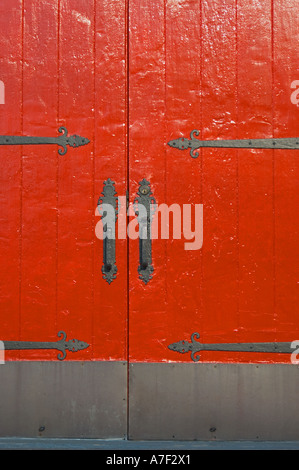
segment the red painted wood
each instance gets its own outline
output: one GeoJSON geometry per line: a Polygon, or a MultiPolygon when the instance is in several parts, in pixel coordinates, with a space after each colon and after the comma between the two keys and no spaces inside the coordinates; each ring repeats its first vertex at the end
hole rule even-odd
{"type": "MultiPolygon", "coordinates": [[[[163,0],[153,2],[144,0],[140,2],[133,1],[129,3],[129,136],[129,188],[130,202],[132,202],[137,194],[140,181],[144,178],[150,181],[153,194],[157,202],[165,201],[166,188],[165,175],[165,143],[167,136],[165,119],[166,115],[165,102],[165,65],[164,4],[163,0]]],[[[137,270],[139,263],[139,240],[130,240],[129,291],[129,357],[131,361],[140,360],[150,360],[161,354],[165,347],[165,336],[168,318],[165,312],[167,308],[167,292],[165,288],[165,283],[167,252],[167,241],[157,239],[152,241],[153,261],[155,269],[155,276],[146,286],[139,278],[137,270]]]]}
{"type": "MultiPolygon", "coordinates": [[[[241,149],[238,153],[238,210],[239,216],[238,239],[239,261],[239,337],[241,341],[275,341],[274,294],[274,275],[275,269],[273,253],[274,248],[273,213],[274,190],[273,185],[273,161],[277,151],[259,150],[249,152],[241,149]]],[[[238,84],[237,89],[238,105],[238,138],[261,137],[273,137],[272,66],[272,19],[271,2],[265,0],[258,5],[250,5],[244,1],[240,1],[237,8],[238,26],[237,34],[238,38],[238,84]]],[[[262,356],[254,355],[262,360],[262,356]]]]}
{"type": "MultiPolygon", "coordinates": [[[[74,152],[59,160],[58,199],[57,294],[57,324],[72,337],[83,338],[91,337],[92,328],[93,300],[93,250],[94,234],[92,230],[93,212],[93,159],[91,146],[84,146],[78,152],[74,152]]],[[[93,73],[94,53],[94,12],[92,2],[86,2],[75,0],[71,8],[68,1],[60,1],[59,20],[59,117],[60,123],[66,123],[70,134],[76,129],[75,133],[88,137],[93,130],[94,82],[93,73]]],[[[75,360],[86,357],[86,350],[76,354],[75,360]]]]}
{"type": "MultiPolygon", "coordinates": [[[[237,240],[238,221],[237,158],[237,151],[230,149],[211,149],[203,151],[203,163],[202,167],[203,187],[204,222],[203,267],[202,287],[203,291],[203,312],[202,327],[198,325],[203,341],[211,342],[238,341],[237,326],[238,261],[237,240]]],[[[230,139],[237,138],[236,125],[237,113],[236,88],[237,84],[236,65],[237,41],[236,35],[237,21],[234,1],[224,2],[202,2],[202,55],[202,138],[207,139],[215,138],[230,139]]],[[[202,354],[203,358],[213,360],[214,354],[202,354]]],[[[230,357],[230,353],[224,353],[223,357],[230,357]]]]}
{"type": "MultiPolygon", "coordinates": [[[[115,179],[119,195],[125,195],[127,166],[126,131],[126,17],[124,0],[118,6],[99,4],[93,0],[72,2],[57,0],[44,3],[26,0],[22,2],[3,2],[2,55],[1,79],[5,82],[7,99],[1,110],[1,133],[48,136],[56,136],[60,125],[66,126],[70,134],[79,134],[90,139],[90,145],[76,149],[70,148],[65,156],[59,156],[57,147],[0,148],[3,164],[1,246],[2,250],[1,297],[1,340],[56,341],[58,331],[65,330],[68,339],[77,338],[90,344],[89,350],[67,354],[66,360],[97,360],[101,359],[122,360],[126,358],[127,280],[126,239],[117,247],[119,274],[116,286],[108,286],[102,278],[102,242],[96,238],[95,229],[99,218],[96,214],[97,201],[103,188],[103,181],[108,177],[115,179]]],[[[6,352],[6,359],[56,360],[58,351],[36,351],[6,352]]]]}
{"type": "MultiPolygon", "coordinates": [[[[130,242],[130,361],[190,361],[190,357],[177,355],[167,349],[167,344],[182,339],[189,339],[192,332],[199,331],[203,342],[293,341],[298,330],[294,305],[297,298],[296,280],[297,222],[292,216],[297,200],[294,190],[297,182],[295,152],[256,150],[204,149],[197,160],[190,159],[189,154],[162,147],[169,139],[181,136],[188,137],[191,130],[197,128],[204,139],[296,136],[295,114],[299,111],[290,101],[290,84],[296,78],[294,41],[291,32],[295,30],[294,2],[283,3],[266,1],[255,4],[241,1],[155,2],[130,2],[130,190],[144,176],[152,181],[155,195],[159,202],[176,203],[204,203],[204,242],[201,251],[188,252],[184,250],[182,240],[169,240],[165,245],[161,240],[153,242],[154,278],[145,288],[134,274],[138,261],[137,242],[130,242]]],[[[275,355],[207,352],[201,355],[203,361],[256,362],[290,362],[290,356],[275,355]]]]}
{"type": "MultiPolygon", "coordinates": [[[[127,32],[126,5],[123,0],[112,2],[96,2],[95,17],[96,25],[95,48],[94,117],[94,198],[93,207],[96,208],[99,197],[103,189],[103,181],[110,178],[115,182],[115,186],[118,196],[126,197],[127,183],[127,89],[126,36],[127,32]]],[[[93,254],[94,260],[94,309],[92,333],[93,359],[114,360],[127,360],[127,287],[128,277],[127,252],[127,239],[123,238],[116,241],[116,261],[118,270],[116,279],[109,285],[102,277],[101,271],[103,260],[103,242],[95,237],[93,254]]],[[[123,214],[126,219],[126,211],[124,206],[118,217],[118,221],[123,214]]],[[[99,215],[94,215],[94,228],[99,222],[99,215]]],[[[123,221],[126,229],[126,220],[123,221]]],[[[116,228],[118,237],[118,226],[116,228]]]]}
{"type": "MultiPolygon", "coordinates": [[[[22,150],[21,211],[21,236],[20,265],[21,269],[20,286],[20,339],[40,341],[57,336],[56,311],[56,267],[57,235],[56,231],[57,221],[57,188],[58,166],[57,147],[49,148],[24,146],[22,150]]],[[[24,2],[23,16],[22,67],[23,124],[22,133],[26,135],[56,136],[58,128],[57,104],[58,96],[57,69],[57,9],[55,4],[42,4],[38,1],[24,2]]],[[[21,351],[20,359],[27,359],[55,357],[55,353],[49,355],[49,351],[21,351]]]]}
{"type": "MultiPolygon", "coordinates": [[[[273,162],[273,182],[275,193],[273,208],[274,215],[273,222],[275,237],[274,255],[275,263],[275,319],[277,335],[281,333],[285,338],[291,334],[294,340],[299,339],[297,307],[299,291],[298,276],[299,271],[298,230],[298,216],[299,198],[298,193],[299,169],[298,152],[292,151],[288,154],[278,151],[273,162]]],[[[299,108],[290,102],[290,97],[292,92],[291,85],[293,81],[298,79],[299,74],[297,53],[299,44],[298,29],[298,22],[295,14],[297,7],[296,2],[278,0],[274,3],[273,14],[273,55],[274,59],[273,76],[273,126],[275,135],[284,136],[288,133],[298,136],[298,120],[299,108]]]]}
{"type": "MultiPolygon", "coordinates": [[[[22,234],[20,230],[21,212],[22,159],[20,149],[6,148],[0,148],[1,169],[0,176],[1,180],[0,215],[0,249],[1,253],[0,290],[1,339],[10,338],[20,333],[20,316],[19,312],[20,298],[20,279],[21,275],[20,262],[20,251],[22,234]]],[[[5,104],[0,104],[0,134],[15,134],[22,133],[22,80],[21,76],[22,66],[22,5],[21,0],[7,0],[0,3],[0,19],[1,27],[0,44],[1,78],[5,87],[5,104]]],[[[10,355],[16,360],[19,356],[19,352],[15,352],[10,355]]]]}
{"type": "MultiPolygon", "coordinates": [[[[298,226],[296,218],[298,207],[298,151],[202,149],[197,159],[167,146],[167,141],[181,136],[188,137],[193,129],[198,129],[203,139],[290,137],[298,135],[298,107],[291,102],[292,82],[299,79],[296,53],[298,49],[296,0],[263,0],[259,2],[208,0],[165,1],[136,0],[108,2],[55,0],[42,3],[35,0],[1,2],[0,79],[5,82],[6,102],[0,108],[1,134],[56,135],[60,125],[66,126],[70,134],[77,133],[90,139],[90,145],[69,150],[65,156],[58,156],[56,148],[42,147],[0,148],[2,165],[1,180],[0,244],[1,248],[1,340],[55,341],[59,330],[91,344],[87,350],[67,355],[67,360],[129,360],[133,362],[191,361],[189,355],[180,355],[168,349],[169,343],[189,338],[197,330],[203,342],[288,341],[299,339],[296,308],[298,296],[298,226]],[[152,241],[154,272],[153,279],[145,286],[138,277],[139,240],[121,238],[116,241],[118,276],[110,286],[101,276],[103,242],[94,233],[100,218],[95,209],[106,178],[114,179],[118,196],[125,196],[128,189],[130,203],[134,201],[141,179],[148,179],[158,204],[177,205],[182,209],[184,204],[204,204],[204,235],[202,249],[185,251],[185,239],[156,239],[152,241]]],[[[202,355],[203,361],[230,362],[290,362],[289,356],[210,352],[202,355]]],[[[7,352],[7,359],[36,360],[56,360],[56,351],[7,352]]]]}
{"type": "MultiPolygon", "coordinates": [[[[185,9],[180,3],[171,3],[165,12],[166,55],[165,53],[166,69],[165,101],[166,107],[167,133],[165,141],[182,136],[189,137],[190,131],[196,128],[201,131],[202,121],[201,72],[202,48],[197,46],[192,48],[191,44],[200,44],[202,11],[199,4],[195,2],[189,2],[185,9]]],[[[167,240],[167,262],[165,276],[165,289],[167,293],[167,317],[165,324],[164,354],[169,361],[175,359],[170,351],[166,348],[169,343],[188,336],[190,331],[201,324],[203,308],[202,283],[202,250],[185,250],[185,242],[182,223],[181,239],[173,239],[167,240]],[[174,320],[171,320],[172,311],[174,320]]],[[[171,205],[177,204],[181,209],[183,220],[183,208],[187,203],[192,205],[192,214],[196,213],[193,205],[203,203],[202,155],[201,151],[198,160],[193,160],[188,153],[175,152],[167,146],[165,158],[165,175],[167,192],[166,197],[166,204],[171,205]]],[[[184,356],[178,356],[175,360],[184,360],[184,356]]]]}

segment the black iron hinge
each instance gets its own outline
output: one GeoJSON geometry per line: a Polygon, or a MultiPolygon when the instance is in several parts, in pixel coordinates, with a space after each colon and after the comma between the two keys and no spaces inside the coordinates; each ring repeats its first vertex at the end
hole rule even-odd
{"type": "Polygon", "coordinates": [[[24,136],[20,136],[0,135],[0,145],[59,145],[58,153],[61,155],[65,155],[67,151],[67,146],[73,147],[77,147],[85,145],[89,143],[89,139],[82,137],[78,135],[73,135],[67,136],[68,132],[65,127],[61,126],[57,131],[63,135],[56,137],[44,137],[24,136]]]}
{"type": "Polygon", "coordinates": [[[237,148],[250,149],[287,149],[285,150],[299,149],[299,137],[291,138],[275,138],[253,139],[229,140],[200,140],[194,137],[199,135],[199,130],[193,130],[190,135],[190,139],[184,138],[177,138],[168,142],[168,146],[181,150],[190,149],[190,154],[192,158],[197,158],[199,154],[196,150],[200,148],[232,148],[239,149],[237,148]]]}
{"type": "Polygon", "coordinates": [[[195,340],[195,338],[199,339],[200,335],[195,331],[191,336],[191,342],[184,340],[182,340],[171,344],[167,347],[171,350],[182,354],[191,352],[191,358],[194,362],[198,362],[200,358],[200,354],[195,354],[201,351],[224,351],[247,352],[270,353],[280,353],[291,354],[293,350],[292,346],[292,342],[271,342],[249,343],[201,343],[195,340]]]}
{"type": "Polygon", "coordinates": [[[66,356],[66,350],[74,352],[88,348],[90,346],[86,342],[76,339],[66,340],[66,333],[63,331],[59,331],[58,335],[61,339],[57,341],[53,342],[47,342],[25,341],[3,341],[4,350],[29,350],[44,349],[42,350],[51,349],[55,349],[61,352],[57,356],[59,360],[64,360],[66,356]]]}

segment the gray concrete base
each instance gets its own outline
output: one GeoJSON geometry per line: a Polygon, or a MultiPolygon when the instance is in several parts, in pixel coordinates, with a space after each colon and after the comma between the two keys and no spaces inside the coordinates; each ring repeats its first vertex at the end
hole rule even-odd
{"type": "Polygon", "coordinates": [[[299,414],[298,410],[299,366],[290,364],[215,364],[193,363],[130,363],[129,368],[129,389],[127,385],[128,371],[127,362],[68,362],[28,362],[8,362],[0,367],[0,438],[37,438],[34,445],[50,438],[83,438],[82,445],[91,444],[90,439],[95,439],[97,446],[101,439],[117,439],[121,442],[160,441],[173,441],[175,446],[181,442],[193,441],[210,443],[217,442],[256,441],[299,441],[299,414]],[[126,399],[129,390],[129,405],[126,399]]]}
{"type": "Polygon", "coordinates": [[[159,439],[174,440],[209,440],[236,441],[240,440],[259,441],[271,440],[294,441],[299,440],[299,409],[298,405],[299,375],[298,365],[288,364],[207,364],[200,363],[180,364],[137,364],[130,364],[129,438],[133,440],[159,439]]]}
{"type": "Polygon", "coordinates": [[[0,366],[0,436],[34,437],[103,438],[125,438],[127,433],[127,364],[120,362],[51,362],[7,362],[0,366]]]}

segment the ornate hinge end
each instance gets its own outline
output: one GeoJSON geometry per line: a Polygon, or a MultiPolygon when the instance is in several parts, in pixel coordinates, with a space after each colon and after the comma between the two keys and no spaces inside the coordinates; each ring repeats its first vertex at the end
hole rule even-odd
{"type": "Polygon", "coordinates": [[[183,137],[172,140],[167,143],[170,147],[182,150],[190,149],[190,154],[192,158],[196,158],[199,156],[199,152],[194,151],[201,146],[201,141],[195,138],[194,135],[198,136],[199,135],[199,131],[195,129],[191,131],[190,135],[190,139],[185,138],[183,137]]]}
{"type": "Polygon", "coordinates": [[[66,334],[63,330],[58,333],[58,337],[62,337],[62,339],[61,340],[57,342],[57,349],[61,351],[59,352],[57,356],[59,360],[64,360],[66,356],[66,351],[77,352],[77,351],[85,349],[89,347],[89,344],[83,341],[77,339],[73,339],[66,341],[66,334]]]}
{"type": "Polygon", "coordinates": [[[173,351],[183,354],[187,353],[191,351],[191,358],[194,362],[198,362],[200,359],[200,355],[195,355],[195,353],[200,351],[201,349],[201,343],[197,342],[195,338],[199,339],[200,335],[196,332],[194,332],[191,336],[191,342],[185,341],[187,340],[182,340],[168,345],[168,348],[173,351]]]}
{"type": "Polygon", "coordinates": [[[58,130],[59,132],[63,134],[63,135],[57,138],[57,143],[61,148],[58,149],[58,153],[61,155],[65,155],[67,152],[67,146],[73,147],[73,148],[86,145],[91,141],[87,138],[76,135],[76,134],[68,136],[68,131],[65,127],[61,126],[58,130]]]}

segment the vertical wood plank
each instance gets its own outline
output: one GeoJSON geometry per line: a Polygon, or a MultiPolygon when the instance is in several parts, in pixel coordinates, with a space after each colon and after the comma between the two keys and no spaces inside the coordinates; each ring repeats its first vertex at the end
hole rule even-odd
{"type": "MultiPolygon", "coordinates": [[[[277,334],[294,341],[299,338],[297,309],[299,290],[298,277],[299,269],[298,218],[299,198],[298,194],[299,172],[298,150],[290,151],[277,150],[273,159],[274,185],[273,221],[275,232],[275,245],[274,249],[275,271],[275,318],[277,326],[277,334]]],[[[275,136],[284,137],[298,137],[298,107],[291,102],[291,95],[293,91],[291,84],[299,78],[298,61],[299,32],[298,21],[298,5],[296,1],[292,0],[283,1],[275,0],[272,5],[273,13],[273,106],[274,122],[273,129],[275,136]]]]}
{"type": "MultiPolygon", "coordinates": [[[[152,192],[158,204],[165,201],[165,142],[166,138],[165,123],[165,18],[164,0],[155,1],[145,0],[140,1],[130,0],[129,5],[129,147],[129,191],[131,204],[137,195],[140,181],[144,178],[150,182],[152,192]]],[[[139,240],[130,238],[129,243],[129,281],[129,348],[131,361],[155,359],[161,350],[161,344],[164,340],[165,330],[167,326],[165,278],[165,240],[158,239],[152,240],[152,256],[154,269],[153,278],[148,284],[144,284],[140,278],[137,270],[139,263],[139,240]]]]}
{"type": "MultiPolygon", "coordinates": [[[[202,297],[202,245],[195,248],[201,236],[199,224],[195,224],[195,205],[203,204],[202,185],[203,178],[202,157],[202,151],[197,159],[192,159],[188,151],[181,152],[167,146],[165,159],[166,177],[166,202],[170,207],[172,204],[180,206],[181,220],[181,239],[172,239],[173,234],[170,230],[171,237],[167,242],[167,274],[166,278],[168,295],[167,300],[167,321],[171,325],[168,342],[170,343],[180,338],[188,338],[195,329],[203,333],[204,323],[204,315],[202,297]],[[186,206],[191,206],[191,213],[190,230],[198,230],[196,238],[188,241],[185,237],[183,222],[186,217],[186,206]],[[186,243],[192,243],[192,249],[187,249],[186,243]]],[[[189,1],[183,3],[166,1],[166,71],[165,75],[166,85],[166,117],[167,141],[180,137],[189,137],[192,130],[197,129],[201,134],[202,126],[202,14],[201,1],[189,1]]]]}
{"type": "MultiPolygon", "coordinates": [[[[92,326],[94,307],[93,287],[94,289],[93,252],[94,235],[93,228],[94,213],[93,200],[93,169],[94,147],[89,144],[85,146],[68,150],[66,156],[59,159],[58,184],[58,251],[57,274],[57,326],[67,332],[69,338],[78,338],[92,345],[92,326]]],[[[94,2],[79,0],[60,0],[59,6],[59,123],[66,126],[70,134],[77,134],[90,139],[94,132],[94,2]]],[[[92,350],[92,346],[87,350],[76,353],[76,360],[90,356],[92,350]]],[[[75,359],[69,355],[68,359],[75,359]]]]}
{"type": "MultiPolygon", "coordinates": [[[[233,342],[238,340],[238,221],[238,151],[233,149],[203,149],[203,189],[204,221],[203,266],[203,283],[204,335],[206,342],[223,341],[233,342]]],[[[224,3],[218,0],[208,1],[202,0],[202,7],[202,90],[203,100],[202,139],[233,139],[237,137],[237,73],[236,2],[232,0],[224,3]]],[[[228,354],[219,357],[228,359],[232,356],[228,354]]],[[[213,359],[217,360],[219,356],[214,354],[213,359]]],[[[201,357],[213,358],[208,354],[201,357]]]]}
{"type": "MultiPolygon", "coordinates": [[[[20,229],[21,217],[22,173],[21,148],[1,147],[0,152],[1,167],[0,178],[0,247],[1,255],[0,288],[1,293],[0,298],[1,340],[19,338],[20,318],[19,312],[20,296],[20,283],[21,279],[20,262],[21,253],[20,246],[22,233],[20,229]]],[[[22,132],[22,0],[7,0],[0,3],[0,21],[2,33],[0,37],[0,62],[1,72],[0,79],[4,83],[5,95],[5,103],[0,105],[0,133],[14,135],[22,132]]],[[[19,358],[19,353],[10,353],[10,358],[19,358]]]]}
{"type": "MultiPolygon", "coordinates": [[[[275,335],[274,298],[273,294],[274,284],[274,265],[273,256],[274,242],[273,219],[273,150],[239,150],[239,258],[240,280],[240,330],[242,341],[274,341],[275,335]]],[[[272,137],[273,126],[272,119],[272,25],[271,0],[250,3],[238,0],[238,138],[259,138],[272,137]]]]}
{"type": "MultiPolygon", "coordinates": [[[[95,306],[93,324],[93,357],[97,359],[116,360],[125,360],[127,356],[127,328],[128,276],[126,222],[127,158],[127,85],[127,17],[126,2],[122,0],[111,2],[95,2],[95,67],[94,100],[95,115],[94,128],[94,189],[93,208],[96,209],[98,200],[103,190],[103,182],[110,177],[115,183],[115,188],[118,197],[121,197],[121,211],[118,216],[116,227],[116,254],[117,276],[110,285],[103,279],[101,270],[103,263],[103,241],[95,236],[94,250],[94,298],[95,306]],[[120,222],[124,234],[117,229],[120,222]]],[[[103,227],[97,212],[94,218],[94,230],[103,227]]]]}
{"type": "MultiPolygon", "coordinates": [[[[57,213],[56,208],[57,148],[46,146],[23,146],[22,165],[22,249],[21,322],[21,340],[29,340],[44,341],[57,338],[56,323],[56,235],[57,213]]],[[[56,136],[58,132],[57,117],[57,2],[24,1],[23,62],[23,134],[35,136],[56,136]]],[[[21,358],[54,357],[49,351],[21,352],[21,358]]]]}

